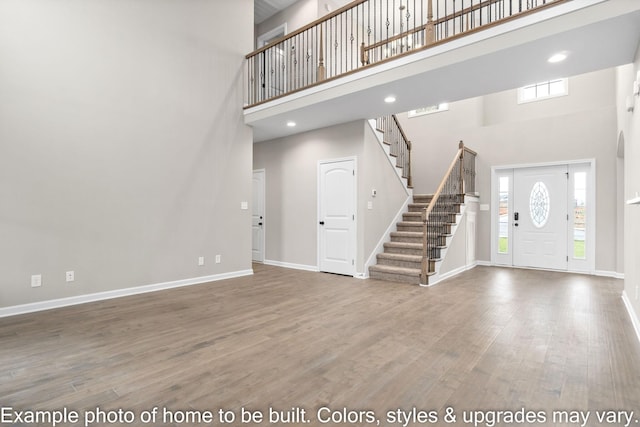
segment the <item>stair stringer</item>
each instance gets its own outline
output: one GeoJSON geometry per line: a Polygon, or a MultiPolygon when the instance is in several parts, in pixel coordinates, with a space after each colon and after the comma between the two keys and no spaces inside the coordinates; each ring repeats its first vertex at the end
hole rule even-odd
{"type": "Polygon", "coordinates": [[[413,198],[412,189],[404,187],[410,193],[402,206],[396,215],[392,220],[367,260],[364,267],[364,274],[358,278],[366,279],[370,278],[369,267],[376,264],[377,260],[377,255],[384,252],[384,244],[391,241],[391,232],[397,231],[397,223],[401,221],[404,213],[408,211],[408,206],[411,202],[413,198]]]}
{"type": "Polygon", "coordinates": [[[390,163],[395,171],[398,178],[404,187],[410,197],[413,193],[411,188],[408,187],[408,180],[402,176],[402,168],[399,168],[397,165],[396,157],[390,155],[390,146],[384,143],[383,138],[383,133],[379,131],[376,127],[376,120],[374,119],[367,120],[373,131],[376,136],[381,147],[384,151],[390,163]]]}

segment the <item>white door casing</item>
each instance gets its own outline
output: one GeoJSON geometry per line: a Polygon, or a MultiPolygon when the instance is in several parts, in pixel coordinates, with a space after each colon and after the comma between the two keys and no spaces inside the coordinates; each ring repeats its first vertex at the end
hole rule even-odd
{"type": "MultiPolygon", "coordinates": [[[[264,97],[271,97],[279,95],[286,92],[287,79],[287,75],[283,72],[286,59],[285,52],[280,49],[276,49],[269,55],[259,57],[259,67],[264,75],[264,84],[263,89],[265,92],[264,97]]],[[[257,37],[257,46],[262,47],[282,37],[287,34],[287,22],[257,37]]]]}
{"type": "Polygon", "coordinates": [[[253,171],[252,192],[252,261],[257,262],[264,262],[265,234],[265,169],[253,171]]]}
{"type": "Polygon", "coordinates": [[[575,272],[595,272],[595,227],[596,221],[595,198],[595,159],[541,164],[492,167],[491,236],[491,259],[493,264],[500,265],[565,270],[575,272]],[[549,192],[549,218],[545,221],[539,217],[535,226],[531,217],[530,205],[535,175],[539,175],[536,181],[545,183],[542,192],[549,192]],[[549,231],[555,220],[558,229],[560,223],[564,223],[564,230],[555,236],[542,234],[549,231]],[[533,226],[539,235],[536,243],[526,228],[533,226]],[[544,248],[537,247],[538,255],[534,255],[533,248],[536,245],[546,246],[546,254],[544,248]],[[519,214],[518,226],[515,227],[514,212],[519,214]],[[543,260],[550,257],[555,249],[554,260],[543,260]],[[559,241],[564,234],[565,242],[559,241]]]}
{"type": "Polygon", "coordinates": [[[318,209],[318,239],[319,271],[348,275],[355,275],[356,241],[356,198],[357,192],[355,170],[355,158],[346,160],[324,161],[319,162],[318,180],[319,194],[318,209]]]}

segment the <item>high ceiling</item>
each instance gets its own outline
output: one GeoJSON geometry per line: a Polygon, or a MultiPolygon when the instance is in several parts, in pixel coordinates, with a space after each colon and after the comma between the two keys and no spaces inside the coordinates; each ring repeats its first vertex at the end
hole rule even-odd
{"type": "Polygon", "coordinates": [[[263,22],[278,12],[290,6],[299,0],[254,0],[254,23],[259,24],[263,22]]]}

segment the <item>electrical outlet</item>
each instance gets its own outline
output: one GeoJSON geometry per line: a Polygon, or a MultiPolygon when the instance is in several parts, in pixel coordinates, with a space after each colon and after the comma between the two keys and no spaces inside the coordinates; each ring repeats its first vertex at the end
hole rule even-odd
{"type": "Polygon", "coordinates": [[[66,282],[73,282],[75,279],[75,275],[74,271],[67,271],[66,274],[66,282]]]}
{"type": "Polygon", "coordinates": [[[217,264],[221,263],[221,255],[216,255],[215,258],[215,263],[217,264]]]}
{"type": "Polygon", "coordinates": [[[199,256],[201,257],[198,257],[198,266],[203,266],[205,263],[205,258],[203,256],[199,256]]]}
{"type": "Polygon", "coordinates": [[[38,274],[39,275],[32,275],[31,278],[31,287],[38,287],[42,286],[42,275],[38,274]]]}

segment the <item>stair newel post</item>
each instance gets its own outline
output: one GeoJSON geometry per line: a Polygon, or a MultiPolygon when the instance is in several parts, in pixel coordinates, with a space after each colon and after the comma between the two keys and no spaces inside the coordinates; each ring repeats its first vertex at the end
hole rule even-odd
{"type": "Polygon", "coordinates": [[[413,187],[412,182],[412,175],[411,164],[412,158],[411,160],[412,150],[412,145],[410,141],[407,141],[407,154],[408,158],[407,171],[407,187],[411,188],[413,187]]]}
{"type": "Polygon", "coordinates": [[[319,60],[317,74],[317,81],[320,82],[326,80],[326,71],[324,61],[324,54],[323,31],[323,27],[324,26],[320,25],[319,49],[318,56],[319,60]]]}
{"type": "Polygon", "coordinates": [[[433,0],[427,0],[428,4],[427,5],[427,22],[425,28],[425,45],[429,45],[435,42],[435,28],[433,20],[433,0]]]}
{"type": "Polygon", "coordinates": [[[428,282],[427,271],[428,273],[428,262],[429,264],[428,256],[428,252],[427,245],[428,241],[427,234],[427,221],[428,217],[427,212],[427,208],[422,209],[423,236],[422,247],[421,275],[421,284],[426,285],[428,282]]]}
{"type": "Polygon", "coordinates": [[[464,145],[463,141],[460,141],[459,146],[460,155],[459,160],[459,194],[461,198],[465,195],[464,182],[464,145]]]}

